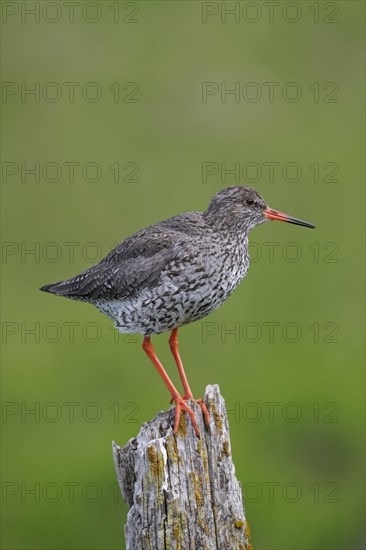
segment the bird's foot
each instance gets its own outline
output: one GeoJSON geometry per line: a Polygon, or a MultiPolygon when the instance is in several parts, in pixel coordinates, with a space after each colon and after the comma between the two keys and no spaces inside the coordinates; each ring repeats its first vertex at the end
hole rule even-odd
{"type": "Polygon", "coordinates": [[[209,426],[210,422],[210,418],[208,410],[202,398],[196,399],[193,398],[193,399],[200,407],[204,416],[205,425],[208,426],[209,426]]]}
{"type": "Polygon", "coordinates": [[[178,395],[177,397],[172,397],[171,403],[175,402],[176,406],[174,432],[177,432],[179,424],[181,414],[182,410],[186,411],[190,416],[196,435],[199,436],[200,434],[199,430],[194,414],[193,410],[185,403],[190,400],[191,400],[197,403],[201,409],[204,416],[205,425],[208,426],[210,423],[210,418],[209,413],[203,399],[195,399],[192,394],[186,395],[186,393],[183,397],[178,395]]]}
{"type": "Polygon", "coordinates": [[[180,419],[182,411],[184,411],[188,413],[190,417],[191,421],[197,437],[200,437],[200,431],[193,411],[186,403],[185,398],[179,395],[172,397],[171,402],[175,402],[175,413],[174,432],[177,433],[179,427],[180,419]]]}

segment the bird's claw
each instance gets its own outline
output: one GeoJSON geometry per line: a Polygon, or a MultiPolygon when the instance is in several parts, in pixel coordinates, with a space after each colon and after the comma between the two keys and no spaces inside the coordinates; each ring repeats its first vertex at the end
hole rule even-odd
{"type": "Polygon", "coordinates": [[[184,411],[188,413],[191,419],[192,424],[194,429],[197,436],[200,437],[200,431],[193,410],[187,405],[187,401],[192,400],[196,402],[200,407],[204,416],[205,424],[207,427],[210,422],[210,417],[206,405],[202,399],[195,399],[191,396],[179,396],[172,397],[170,403],[175,402],[176,409],[175,411],[175,415],[174,432],[177,433],[179,425],[181,413],[184,411]]]}
{"type": "Polygon", "coordinates": [[[205,424],[207,426],[209,426],[210,422],[210,418],[208,410],[202,398],[200,398],[196,400],[195,401],[200,407],[204,416],[205,424]]]}
{"type": "Polygon", "coordinates": [[[175,413],[174,432],[177,433],[179,426],[180,419],[182,411],[184,411],[188,413],[190,417],[193,427],[197,437],[200,437],[200,431],[193,411],[186,403],[182,396],[179,395],[171,399],[175,402],[175,413]]]}

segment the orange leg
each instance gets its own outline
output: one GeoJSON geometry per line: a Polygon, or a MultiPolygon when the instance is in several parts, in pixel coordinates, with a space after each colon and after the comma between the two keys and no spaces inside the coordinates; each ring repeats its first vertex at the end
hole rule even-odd
{"type": "Polygon", "coordinates": [[[155,353],[150,337],[146,336],[144,338],[142,347],[156,368],[166,385],[172,397],[172,401],[174,401],[176,406],[175,415],[174,432],[177,432],[182,410],[187,412],[191,419],[196,435],[200,435],[199,429],[193,411],[188,406],[178,392],[159,360],[155,353]]]}
{"type": "Polygon", "coordinates": [[[205,404],[202,399],[194,399],[187,379],[180,356],[179,352],[178,343],[178,328],[172,329],[172,332],[169,341],[170,348],[175,361],[184,390],[184,394],[183,399],[186,400],[193,399],[201,408],[204,415],[206,425],[209,425],[210,421],[209,413],[205,404]]]}

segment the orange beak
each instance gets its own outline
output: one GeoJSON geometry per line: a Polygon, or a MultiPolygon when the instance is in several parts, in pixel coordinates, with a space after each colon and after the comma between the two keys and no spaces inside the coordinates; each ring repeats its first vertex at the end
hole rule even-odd
{"type": "Polygon", "coordinates": [[[287,215],[281,212],[268,208],[262,212],[267,219],[272,220],[276,220],[294,224],[304,226],[304,227],[315,228],[315,226],[314,225],[307,222],[287,215]]]}

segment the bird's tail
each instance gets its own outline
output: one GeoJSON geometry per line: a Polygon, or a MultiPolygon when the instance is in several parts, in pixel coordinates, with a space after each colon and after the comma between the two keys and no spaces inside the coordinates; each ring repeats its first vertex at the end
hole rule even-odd
{"type": "Polygon", "coordinates": [[[54,283],[44,285],[39,289],[42,291],[61,296],[67,297],[71,299],[86,300],[94,296],[93,292],[95,293],[98,289],[97,281],[94,274],[95,266],[71,278],[54,283]]]}
{"type": "Polygon", "coordinates": [[[71,292],[70,291],[70,285],[69,285],[67,280],[65,281],[61,281],[54,283],[49,284],[42,286],[39,290],[53,294],[64,296],[68,296],[73,293],[71,292]]]}
{"type": "Polygon", "coordinates": [[[42,286],[39,290],[60,296],[63,296],[68,298],[73,299],[85,300],[89,292],[85,287],[85,280],[81,280],[78,276],[70,279],[49,284],[42,286]]]}

